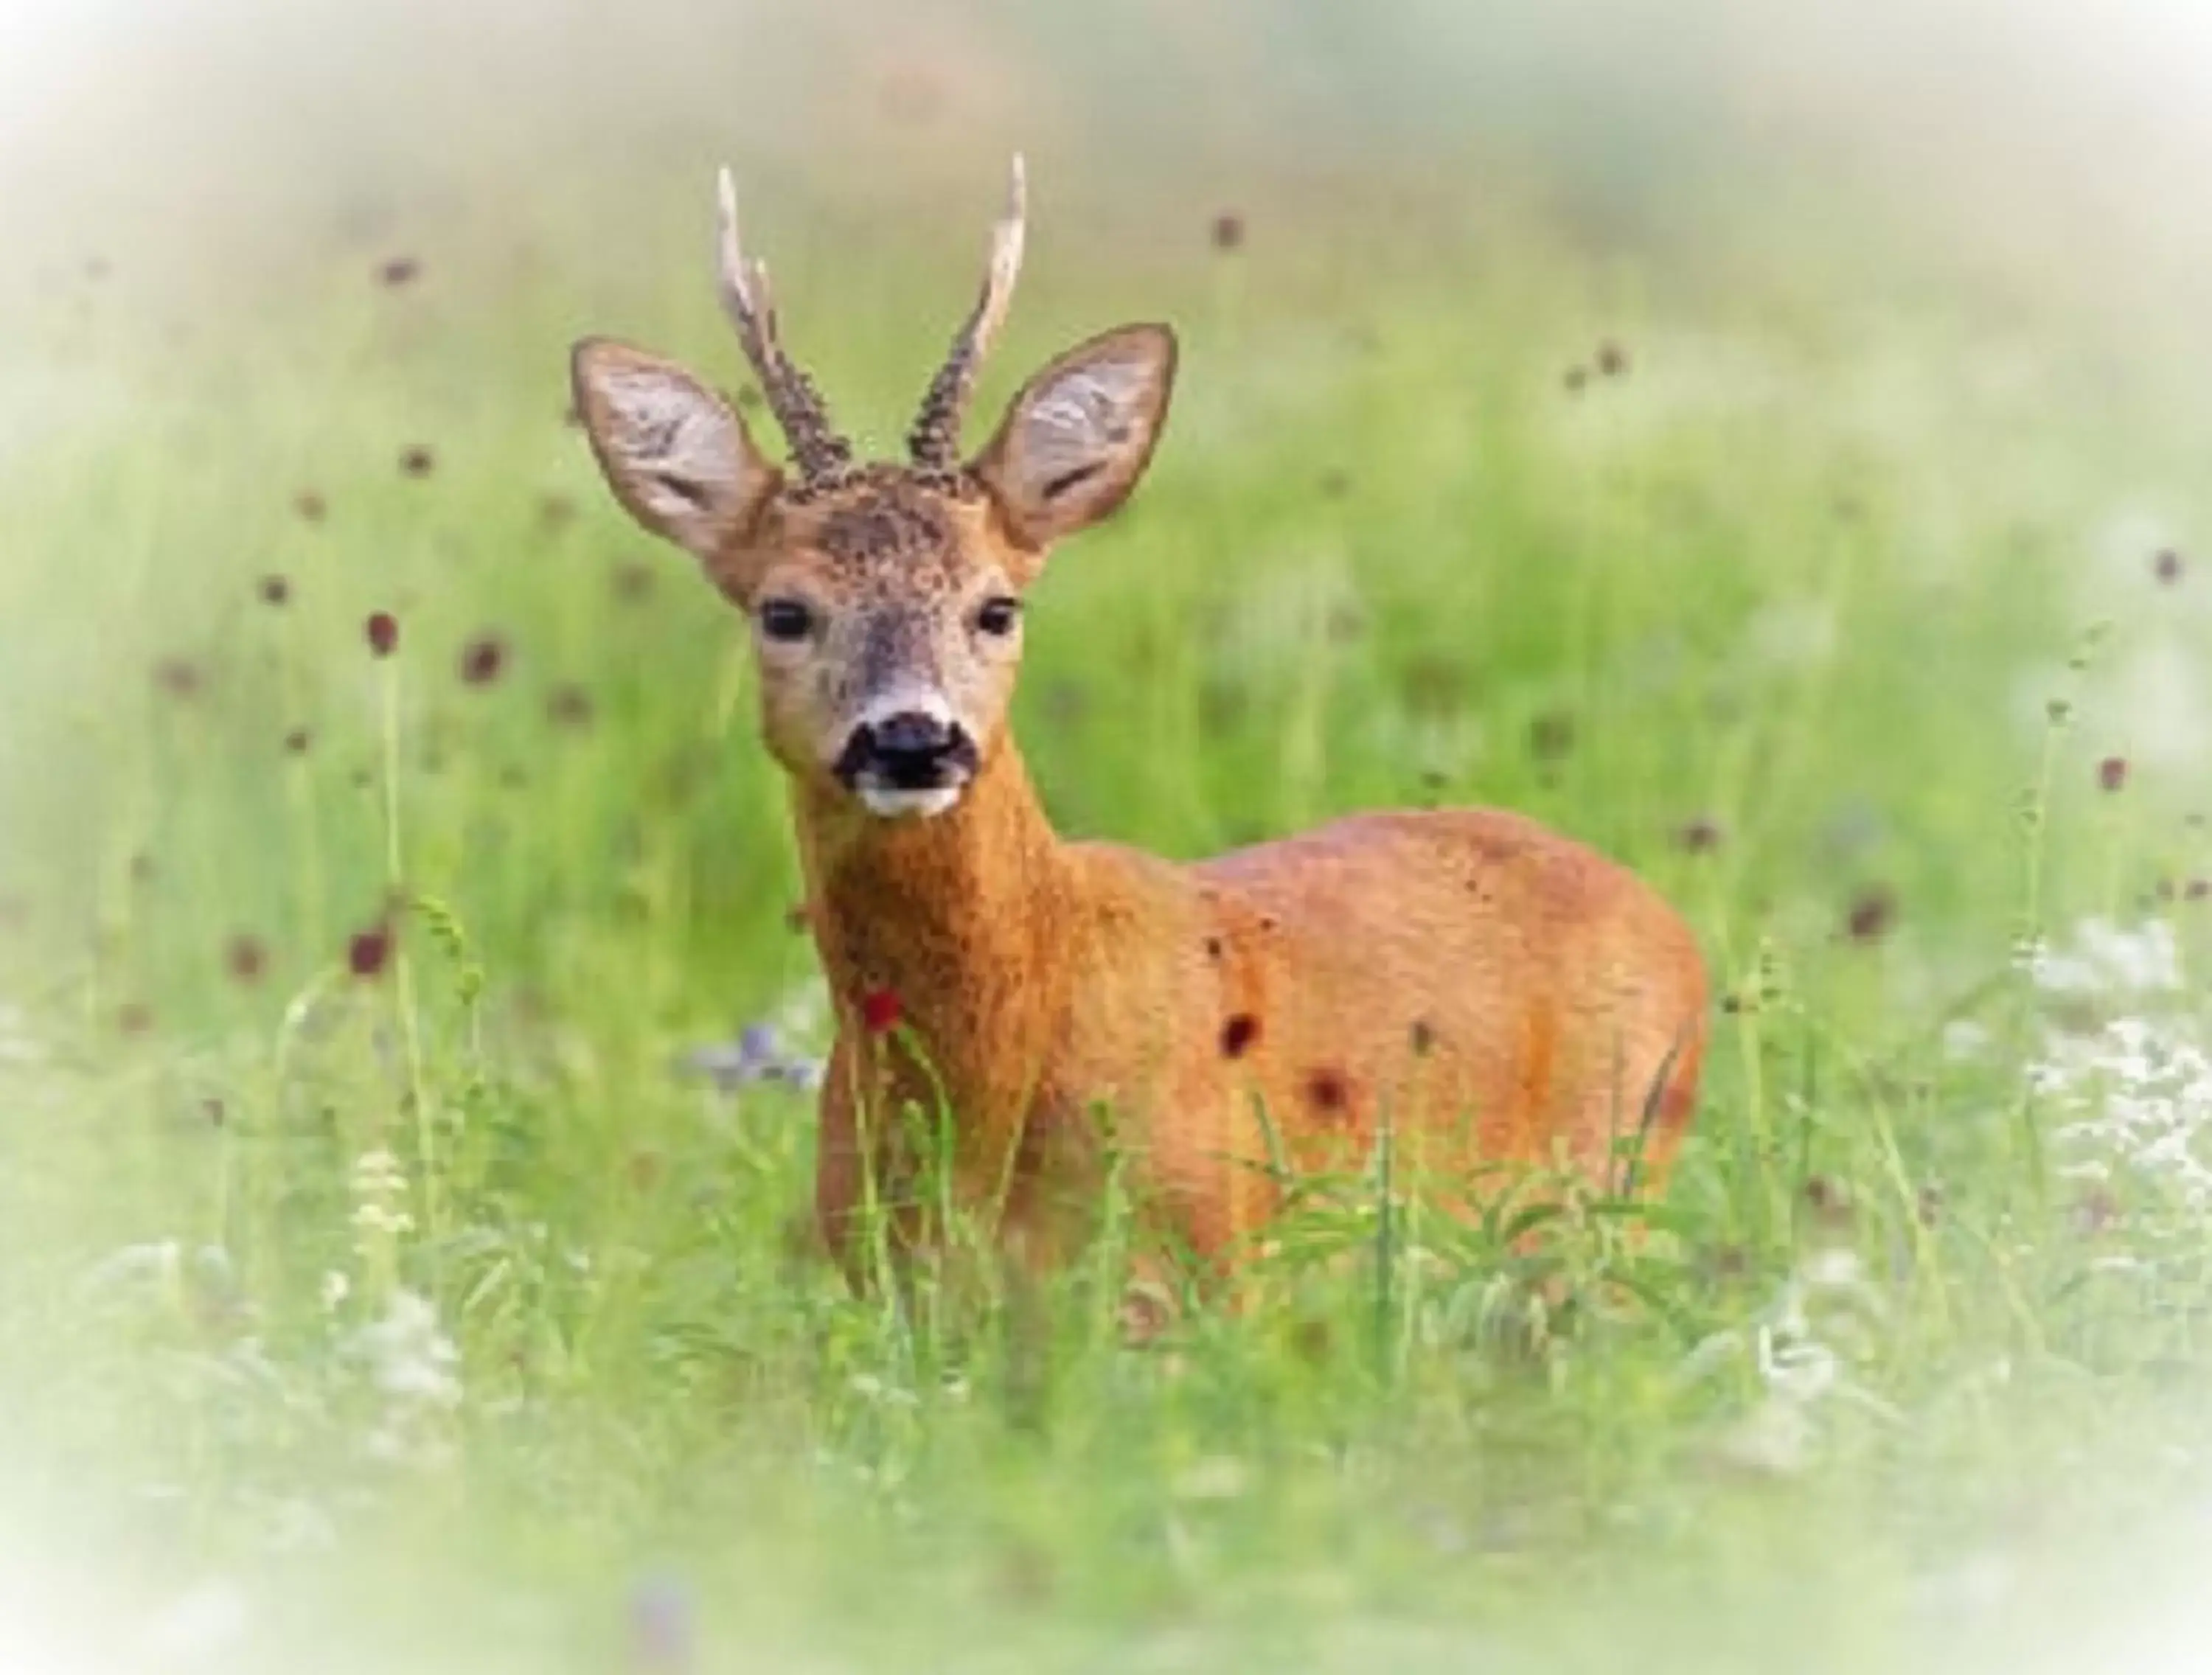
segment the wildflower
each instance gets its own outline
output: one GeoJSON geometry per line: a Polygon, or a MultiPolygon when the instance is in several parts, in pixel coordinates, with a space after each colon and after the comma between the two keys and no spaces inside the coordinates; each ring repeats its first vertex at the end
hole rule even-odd
{"type": "Polygon", "coordinates": [[[780,1032],[772,1023],[763,1022],[748,1025],[735,1041],[696,1048],[680,1059],[680,1067],[710,1078],[719,1089],[728,1090],[757,1082],[775,1081],[808,1088],[819,1083],[820,1061],[786,1047],[780,1032]]]}
{"type": "Polygon", "coordinates": [[[396,618],[391,612],[380,610],[370,614],[364,624],[365,637],[374,655],[380,658],[391,656],[397,648],[399,631],[396,618]]]}
{"type": "Polygon", "coordinates": [[[860,1000],[860,1017],[865,1030],[871,1035],[882,1035],[896,1028],[902,1018],[902,1007],[897,994],[888,988],[876,988],[864,993],[860,1000]]]}
{"type": "Polygon", "coordinates": [[[2121,1170],[2165,1186],[2194,1212],[2212,1205],[2212,1057],[2177,1023],[2139,1016],[2113,1019],[2090,1035],[2051,1034],[2039,1059],[2028,1067],[2030,1086],[2073,1119],[2053,1130],[2054,1148],[2065,1159],[2061,1172],[2069,1177],[2102,1182],[2121,1170]]]}
{"type": "Polygon", "coordinates": [[[1802,1189],[1804,1199],[1816,1223],[1824,1228],[1838,1230],[1850,1228],[1855,1217],[1848,1186],[1826,1175],[1815,1174],[1808,1178],[1802,1189]]]}
{"type": "Polygon", "coordinates": [[[2130,771],[2130,763],[2124,756],[2114,755],[2103,758],[2098,765],[2097,780],[2100,789],[2108,793],[2118,792],[2127,785],[2130,771]]]}
{"type": "Polygon", "coordinates": [[[2063,952],[2041,941],[2031,945],[2023,960],[2033,986],[2048,994],[2082,996],[2146,993],[2176,990],[2181,982],[2178,945],[2171,925],[2160,919],[2147,919],[2136,931],[2125,931],[2101,916],[2081,919],[2074,928],[2073,950],[2063,952]]]}
{"type": "Polygon", "coordinates": [[[417,1294],[404,1288],[395,1290],[385,1317],[359,1331],[352,1347],[368,1361],[377,1387],[388,1396],[425,1405],[447,1408],[459,1405],[463,1391],[454,1371],[459,1359],[455,1345],[441,1328],[434,1306],[417,1294]]]}
{"type": "Polygon", "coordinates": [[[472,640],[464,647],[459,661],[459,673],[465,683],[475,686],[487,685],[496,681],[504,669],[507,652],[504,642],[496,634],[484,634],[472,640]]]}
{"type": "Polygon", "coordinates": [[[231,938],[226,948],[225,962],[231,978],[243,985],[258,982],[265,972],[267,960],[266,948],[258,938],[248,933],[239,933],[231,938]]]}
{"type": "Polygon", "coordinates": [[[1709,853],[1720,847],[1724,839],[1724,832],[1717,822],[1710,816],[1698,816],[1685,822],[1675,831],[1676,846],[1686,853],[1694,854],[1709,853]]]}
{"type": "Polygon", "coordinates": [[[1876,884],[1862,890],[1853,900],[1846,914],[1845,929],[1850,941],[1869,944],[1885,937],[1894,924],[1898,904],[1894,891],[1887,885],[1876,884]]]}
{"type": "Polygon", "coordinates": [[[352,935],[348,944],[348,968],[355,977],[366,980],[380,976],[386,967],[392,950],[392,933],[389,925],[381,923],[352,935]]]}

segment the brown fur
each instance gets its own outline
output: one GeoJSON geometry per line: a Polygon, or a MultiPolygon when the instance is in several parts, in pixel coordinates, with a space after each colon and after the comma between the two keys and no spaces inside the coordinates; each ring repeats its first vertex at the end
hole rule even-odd
{"type": "Polygon", "coordinates": [[[870,1198],[892,1205],[905,1241],[933,1236],[915,1193],[922,1171],[902,1110],[949,1111],[950,1195],[1030,1265],[1049,1267],[1078,1248],[1116,1157],[1152,1224],[1215,1266],[1279,1208],[1279,1156],[1301,1169],[1364,1163],[1387,1126],[1404,1166],[1470,1184],[1489,1163],[1566,1166],[1607,1186],[1630,1185],[1616,1151],[1635,1150],[1634,1186],[1657,1188],[1691,1118],[1705,1035],[1706,980],[1692,935],[1664,901],[1619,866],[1517,815],[1487,810],[1367,814],[1190,866],[1111,844],[1063,842],[1047,821],[1005,722],[1020,644],[979,627],[978,603],[1026,587],[1054,540],[1111,512],[1140,476],[1164,418],[1175,352],[1164,327],[1111,332],[1054,361],[1022,390],[994,440],[964,471],[868,465],[831,485],[787,489],[726,404],[670,363],[605,342],[578,348],[578,404],[617,494],[642,522],[691,548],[734,603],[801,599],[818,625],[801,644],[757,638],[764,735],[793,779],[794,820],[813,930],[839,1021],[822,1101],[817,1210],[822,1231],[857,1284],[867,1277],[855,1219],[870,1198]],[[882,818],[857,802],[830,767],[870,705],[924,692],[973,737],[979,766],[950,807],[929,817],[882,818]]]}
{"type": "Polygon", "coordinates": [[[1629,873],[1516,816],[1484,811],[1364,815],[1187,868],[1113,845],[1064,843],[1052,833],[1009,743],[950,813],[921,824],[875,822],[817,797],[802,798],[798,826],[819,946],[838,1005],[839,1040],[823,1100],[817,1208],[832,1248],[841,1250],[870,1164],[885,1183],[906,1179],[890,1115],[902,1100],[934,1107],[939,1085],[957,1117],[952,1165],[958,1199],[995,1217],[1037,1258],[1061,1258],[1103,1186],[1106,1142],[1095,1110],[1104,1103],[1151,1214],[1198,1254],[1215,1258],[1267,1220],[1278,1201],[1267,1126],[1296,1163],[1359,1162],[1385,1120],[1410,1167],[1466,1176],[1483,1162],[1563,1163],[1616,1184],[1614,1142],[1642,1139],[1640,1181],[1656,1186],[1687,1124],[1704,1043],[1705,980],[1692,938],[1673,912],[1629,873]],[[870,1035],[862,1001],[896,995],[903,1023],[895,1035],[870,1035]],[[908,1035],[931,1054],[934,1077],[908,1054],[908,1035]]]}

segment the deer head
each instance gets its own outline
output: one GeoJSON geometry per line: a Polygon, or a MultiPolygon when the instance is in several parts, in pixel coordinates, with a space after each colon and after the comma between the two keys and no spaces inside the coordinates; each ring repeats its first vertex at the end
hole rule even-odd
{"type": "Polygon", "coordinates": [[[856,464],[811,381],[782,349],[765,266],[744,255],[729,174],[720,177],[720,274],[722,301],[792,455],[788,470],[760,452],[732,404],[679,365],[605,338],[579,342],[571,359],[577,406],[600,466],[618,500],[645,528],[689,549],[752,625],[766,742],[783,768],[803,780],[848,794],[875,816],[933,816],[952,807],[1001,738],[1021,648],[1021,599],[1054,543],[1115,511],[1144,473],[1164,419],[1175,371],[1176,340],[1164,325],[1128,325],[1085,342],[1048,363],[1018,392],[990,442],[963,464],[958,432],[978,369],[1004,318],[1019,267],[1024,224],[1024,175],[1017,157],[1007,209],[994,228],[982,291],[929,387],[908,436],[908,462],[856,464]]]}

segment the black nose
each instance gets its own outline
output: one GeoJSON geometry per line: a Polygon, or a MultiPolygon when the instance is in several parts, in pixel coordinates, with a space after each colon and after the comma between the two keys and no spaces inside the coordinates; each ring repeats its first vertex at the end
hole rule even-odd
{"type": "Polygon", "coordinates": [[[904,790],[933,789],[944,785],[952,770],[972,771],[975,752],[964,731],[958,725],[922,712],[907,710],[854,729],[836,765],[839,776],[851,785],[864,773],[891,787],[904,790]]]}

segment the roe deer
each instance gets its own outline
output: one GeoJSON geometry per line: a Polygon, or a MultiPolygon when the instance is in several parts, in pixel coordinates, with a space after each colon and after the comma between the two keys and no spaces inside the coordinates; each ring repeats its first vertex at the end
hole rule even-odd
{"type": "MultiPolygon", "coordinates": [[[[835,1002],[837,1035],[822,1089],[815,1210],[822,1232],[856,1287],[867,1283],[855,1216],[872,1189],[893,1200],[916,1166],[899,1114],[912,1103],[949,1111],[949,1191],[1026,1267],[1066,1259],[1115,1156],[1151,1225],[1216,1268],[1271,1214],[1283,1192],[1279,1168],[1360,1161],[1385,1123],[1401,1151],[1466,1180],[1488,1162],[1555,1163],[1624,1190],[1659,1181],[1690,1120],[1705,1035],[1705,975],[1691,933],[1665,901],[1625,869],[1520,816],[1488,810],[1367,813],[1193,865],[1054,834],[1006,725],[1022,643],[1022,600],[1054,543],[1113,513],[1142,475],[1161,431],[1176,367],[1176,340],[1164,325],[1124,325],[1053,359],[1018,392],[993,439],[963,462],[959,426],[980,364],[1005,315],[1023,251],[1024,197],[1019,159],[981,294],[921,403],[905,464],[860,463],[781,343],[765,269],[742,252],[729,175],[720,177],[720,276],[723,303],[793,458],[788,473],[758,450],[732,405],[669,361],[601,338],[573,351],[576,405],[614,495],[644,527],[688,549],[750,622],[766,744],[788,776],[811,925],[835,1002]]],[[[926,1237],[918,1208],[890,1203],[895,1233],[926,1237]]]]}

